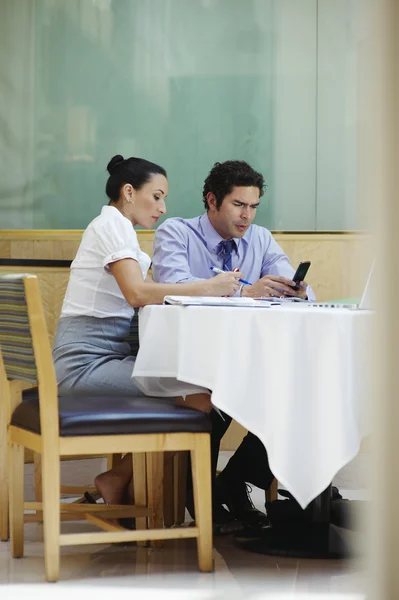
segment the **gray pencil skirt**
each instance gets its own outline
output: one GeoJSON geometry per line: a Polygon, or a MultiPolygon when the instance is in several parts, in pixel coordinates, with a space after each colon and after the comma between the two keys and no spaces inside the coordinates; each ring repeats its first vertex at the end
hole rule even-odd
{"type": "MultiPolygon", "coordinates": [[[[147,395],[141,388],[139,384],[132,376],[135,358],[131,353],[130,345],[125,341],[129,333],[131,320],[117,317],[101,318],[85,316],[60,318],[53,350],[53,356],[59,390],[60,395],[92,394],[147,395]]],[[[209,393],[206,389],[179,381],[172,378],[151,378],[151,395],[156,396],[172,397],[204,392],[209,393]]]]}

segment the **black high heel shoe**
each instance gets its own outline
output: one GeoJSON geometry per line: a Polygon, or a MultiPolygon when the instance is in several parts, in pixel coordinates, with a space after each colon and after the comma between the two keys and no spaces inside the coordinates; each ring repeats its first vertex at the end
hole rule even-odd
{"type": "Polygon", "coordinates": [[[85,503],[92,504],[97,504],[97,500],[101,498],[101,496],[99,492],[97,492],[91,493],[86,491],[84,494],[84,499],[85,497],[86,501],[85,503]]]}

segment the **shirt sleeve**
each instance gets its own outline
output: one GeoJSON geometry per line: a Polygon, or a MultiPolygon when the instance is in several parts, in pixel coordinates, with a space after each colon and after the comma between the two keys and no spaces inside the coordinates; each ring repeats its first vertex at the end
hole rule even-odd
{"type": "MultiPolygon", "coordinates": [[[[261,276],[270,275],[282,276],[290,279],[294,276],[295,271],[291,265],[287,256],[271,234],[266,229],[269,239],[266,239],[266,249],[263,260],[262,267],[261,276]]],[[[309,301],[315,301],[316,297],[311,287],[307,286],[307,296],[309,301]]]]}
{"type": "Polygon", "coordinates": [[[107,269],[109,264],[127,258],[131,258],[139,262],[139,246],[136,231],[127,223],[119,222],[115,220],[111,220],[104,224],[96,230],[98,247],[103,266],[107,269]]]}
{"type": "Polygon", "coordinates": [[[158,282],[177,283],[184,283],[196,281],[201,281],[202,279],[193,276],[190,269],[188,257],[188,236],[185,230],[185,226],[176,219],[168,219],[157,229],[155,234],[152,261],[152,273],[154,281],[158,282]]]}

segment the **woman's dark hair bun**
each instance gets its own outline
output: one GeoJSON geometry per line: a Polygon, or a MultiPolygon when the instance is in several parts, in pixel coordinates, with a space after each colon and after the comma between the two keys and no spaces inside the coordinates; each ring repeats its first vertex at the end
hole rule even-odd
{"type": "Polygon", "coordinates": [[[106,194],[111,202],[117,202],[120,198],[120,190],[124,185],[129,184],[137,191],[141,189],[143,185],[150,181],[151,177],[156,174],[160,174],[167,178],[166,172],[164,168],[156,164],[141,158],[132,157],[125,159],[120,155],[116,155],[110,161],[106,167],[110,175],[106,184],[106,194]]]}
{"type": "Polygon", "coordinates": [[[115,171],[124,161],[125,160],[123,156],[118,154],[113,157],[109,162],[107,166],[107,170],[111,176],[112,175],[116,172],[115,171]]]}

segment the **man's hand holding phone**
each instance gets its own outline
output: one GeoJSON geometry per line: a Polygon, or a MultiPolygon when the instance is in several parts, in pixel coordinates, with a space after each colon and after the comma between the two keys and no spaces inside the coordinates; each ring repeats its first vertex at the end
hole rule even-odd
{"type": "Polygon", "coordinates": [[[260,279],[251,286],[244,286],[241,295],[243,296],[255,298],[264,297],[295,297],[306,298],[306,283],[301,282],[298,290],[295,290],[296,283],[292,280],[282,276],[266,275],[260,279]]]}
{"type": "Polygon", "coordinates": [[[300,282],[299,281],[298,287],[295,291],[295,297],[298,297],[302,299],[307,299],[307,290],[308,284],[304,281],[300,282]]]}
{"type": "Polygon", "coordinates": [[[281,276],[267,275],[263,277],[251,286],[244,286],[240,295],[256,298],[261,297],[298,297],[302,299],[307,299],[307,285],[304,279],[311,264],[308,260],[300,263],[294,275],[292,280],[281,276]]]}

